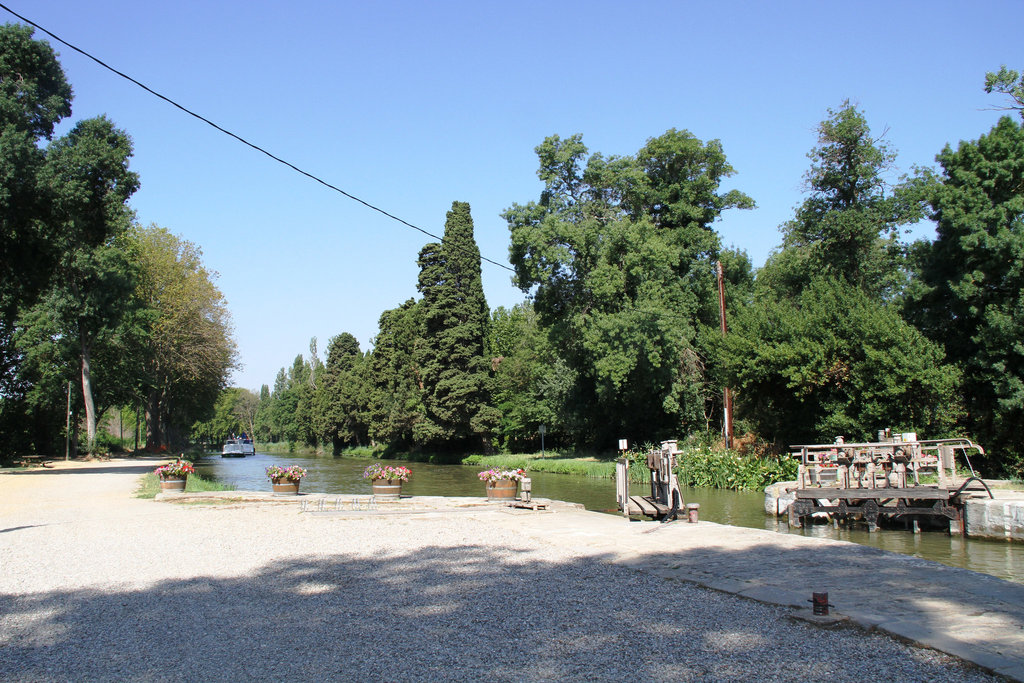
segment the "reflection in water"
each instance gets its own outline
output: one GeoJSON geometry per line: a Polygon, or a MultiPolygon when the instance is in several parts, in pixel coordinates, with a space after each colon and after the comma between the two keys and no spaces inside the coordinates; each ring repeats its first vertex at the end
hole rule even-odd
{"type": "MultiPolygon", "coordinates": [[[[806,528],[790,530],[786,521],[763,514],[763,493],[725,491],[714,489],[684,489],[685,502],[701,504],[700,519],[724,524],[842,540],[941,562],[948,565],[967,568],[1024,584],[1024,544],[971,539],[936,531],[914,534],[906,531],[886,530],[869,533],[864,528],[836,529],[829,524],[810,525],[806,528]]],[[[271,490],[264,471],[270,464],[301,465],[310,471],[302,486],[302,491],[335,494],[370,494],[370,483],[362,478],[362,471],[372,460],[346,457],[257,454],[243,458],[223,458],[212,454],[197,464],[197,474],[231,485],[238,490],[271,490]]],[[[587,509],[616,513],[614,481],[610,480],[531,472],[533,496],[582,503],[587,509]]],[[[465,496],[484,496],[483,485],[476,476],[480,467],[388,461],[410,467],[414,471],[410,481],[403,485],[403,493],[414,495],[465,496]]],[[[632,486],[633,494],[645,494],[645,486],[632,486]]]]}

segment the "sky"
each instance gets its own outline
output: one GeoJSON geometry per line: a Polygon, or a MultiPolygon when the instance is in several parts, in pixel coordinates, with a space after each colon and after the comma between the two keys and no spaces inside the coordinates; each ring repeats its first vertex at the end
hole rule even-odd
{"type": "MultiPolygon", "coordinates": [[[[470,202],[481,255],[508,265],[508,227],[500,214],[510,206],[540,198],[535,147],[548,136],[581,134],[591,153],[628,156],[671,128],[688,130],[701,140],[719,139],[735,172],[722,186],[750,194],[758,208],[726,211],[715,225],[725,245],[744,249],[758,267],[780,242],[779,227],[805,197],[803,181],[819,123],[848,99],[863,111],[873,131],[898,153],[896,173],[930,165],[945,145],[976,139],[996,124],[1004,98],[983,93],[984,74],[1003,65],[1024,70],[1024,1],[815,2],[804,0],[692,2],[466,2],[199,0],[153,3],[130,0],[1,0],[10,9],[179,104],[356,197],[439,236],[452,201],[470,202]]],[[[231,312],[241,365],[230,384],[258,391],[317,339],[322,359],[331,337],[349,331],[369,350],[382,312],[416,296],[417,252],[431,239],[266,157],[37,31],[53,45],[74,91],[73,114],[57,131],[63,134],[77,120],[105,114],[132,137],[141,188],[130,201],[140,223],[158,225],[200,247],[231,312]]],[[[484,289],[491,309],[525,300],[506,269],[483,263],[484,289]]],[[[908,237],[930,237],[930,225],[921,225],[908,237]]],[[[0,21],[18,21],[0,8],[0,21]]]]}

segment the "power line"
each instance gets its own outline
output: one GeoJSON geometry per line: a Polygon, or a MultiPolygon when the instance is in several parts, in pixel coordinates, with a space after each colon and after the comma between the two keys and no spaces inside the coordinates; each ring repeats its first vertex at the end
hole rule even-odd
{"type": "MultiPolygon", "coordinates": [[[[443,238],[428,231],[358,197],[349,193],[338,187],[276,155],[204,117],[104,62],[86,51],[70,43],[29,19],[15,12],[1,2],[0,7],[23,22],[32,26],[55,40],[130,82],[187,114],[207,124],[222,133],[282,164],[296,172],[360,204],[391,219],[437,240],[443,243],[443,238]]],[[[512,267],[485,257],[481,254],[480,259],[511,272],[515,272],[512,267]]]]}

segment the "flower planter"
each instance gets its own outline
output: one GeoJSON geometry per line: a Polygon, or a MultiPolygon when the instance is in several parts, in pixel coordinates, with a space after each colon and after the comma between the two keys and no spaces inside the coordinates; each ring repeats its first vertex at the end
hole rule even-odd
{"type": "Polygon", "coordinates": [[[371,483],[373,494],[376,498],[384,500],[396,500],[400,498],[402,485],[402,480],[373,479],[371,483]]]}
{"type": "Polygon", "coordinates": [[[518,487],[518,481],[510,479],[500,479],[495,481],[486,483],[487,499],[507,500],[511,500],[516,498],[518,487]]]}
{"type": "Polygon", "coordinates": [[[300,480],[278,479],[277,480],[272,480],[273,494],[279,496],[296,496],[298,495],[300,480]]]}
{"type": "Polygon", "coordinates": [[[187,480],[187,475],[182,475],[178,477],[160,477],[161,493],[172,493],[181,494],[185,491],[187,480]]]}

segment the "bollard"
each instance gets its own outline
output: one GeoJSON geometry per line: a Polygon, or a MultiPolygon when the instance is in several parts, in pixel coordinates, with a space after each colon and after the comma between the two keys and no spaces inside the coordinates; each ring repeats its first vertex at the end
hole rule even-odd
{"type": "Polygon", "coordinates": [[[688,523],[697,523],[698,521],[700,504],[696,503],[686,504],[687,517],[688,523]]]}
{"type": "Polygon", "coordinates": [[[816,592],[812,593],[813,613],[816,616],[827,616],[829,612],[828,592],[823,592],[821,593],[816,592]]]}

